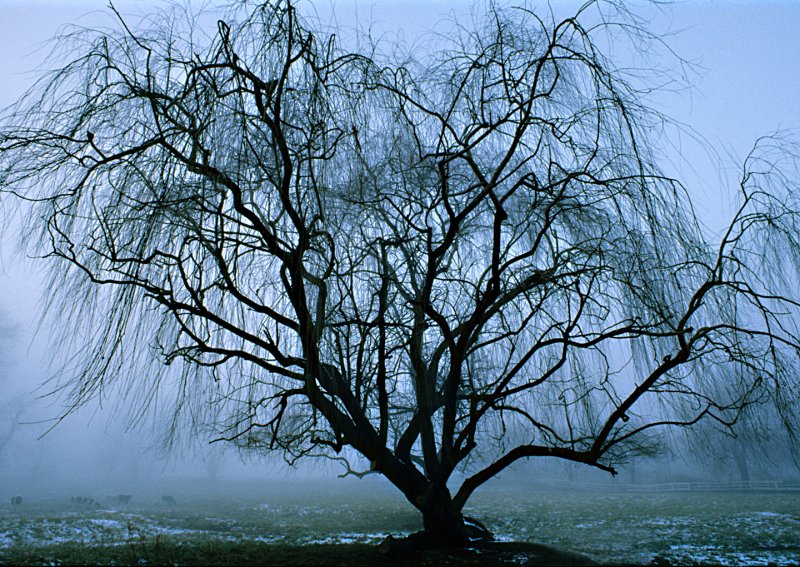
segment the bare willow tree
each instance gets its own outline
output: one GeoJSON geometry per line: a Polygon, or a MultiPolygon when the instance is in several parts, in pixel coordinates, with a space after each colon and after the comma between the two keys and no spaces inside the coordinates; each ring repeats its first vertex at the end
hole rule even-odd
{"type": "Polygon", "coordinates": [[[703,233],[683,185],[660,172],[650,136],[658,119],[643,106],[640,94],[597,48],[596,34],[640,33],[629,20],[601,18],[605,4],[592,2],[564,21],[542,17],[533,8],[485,8],[472,27],[459,27],[426,52],[401,57],[377,44],[360,53],[342,48],[331,34],[310,32],[291,3],[239,3],[209,31],[177,10],[113,31],[80,31],[61,39],[71,62],[50,73],[6,115],[0,141],[0,181],[6,200],[27,203],[29,245],[51,260],[51,305],[73,363],[65,385],[72,409],[119,383],[139,410],[161,402],[219,437],[251,451],[282,451],[288,460],[319,456],[339,460],[347,474],[383,474],[421,512],[426,533],[456,543],[491,535],[476,521],[465,519],[463,509],[475,489],[522,458],[555,457],[611,472],[636,454],[651,451],[661,429],[711,421],[730,427],[749,405],[770,403],[791,428],[798,370],[797,281],[800,223],[795,160],[785,142],[771,138],[760,142],[742,169],[738,210],[717,242],[703,233]]]}

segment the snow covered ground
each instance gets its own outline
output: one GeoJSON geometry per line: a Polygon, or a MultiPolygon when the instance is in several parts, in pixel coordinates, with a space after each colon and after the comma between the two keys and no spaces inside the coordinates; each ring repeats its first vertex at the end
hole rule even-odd
{"type": "MultiPolygon", "coordinates": [[[[691,493],[645,494],[538,491],[527,488],[518,490],[487,490],[477,495],[466,513],[484,521],[501,541],[533,541],[584,553],[600,562],[745,565],[790,565],[800,563],[800,494],[740,493],[691,493]]],[[[195,498],[184,496],[179,505],[166,507],[153,500],[119,507],[82,508],[51,500],[0,509],[0,562],[3,550],[18,546],[46,546],[71,541],[91,545],[113,546],[162,539],[196,542],[214,540],[298,544],[341,543],[378,543],[390,534],[400,537],[420,528],[418,515],[400,498],[379,490],[331,491],[322,488],[291,492],[195,498]]]]}

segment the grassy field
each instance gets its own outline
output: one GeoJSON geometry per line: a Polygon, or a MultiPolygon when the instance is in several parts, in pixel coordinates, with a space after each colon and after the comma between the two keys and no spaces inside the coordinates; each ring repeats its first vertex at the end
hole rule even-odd
{"type": "MultiPolygon", "coordinates": [[[[224,486],[197,494],[187,485],[176,489],[174,506],[165,505],[158,494],[134,495],[129,505],[113,505],[99,497],[100,507],[71,504],[69,497],[28,498],[17,509],[6,503],[0,511],[0,564],[65,564],[276,564],[307,563],[357,564],[374,561],[374,546],[390,534],[399,537],[420,529],[420,518],[392,489],[373,482],[308,484],[274,481],[269,485],[224,486]]],[[[483,520],[502,542],[518,541],[540,543],[585,554],[600,563],[766,565],[800,564],[800,493],[686,493],[652,494],[565,492],[530,486],[523,489],[491,487],[475,496],[467,513],[483,520]]]]}

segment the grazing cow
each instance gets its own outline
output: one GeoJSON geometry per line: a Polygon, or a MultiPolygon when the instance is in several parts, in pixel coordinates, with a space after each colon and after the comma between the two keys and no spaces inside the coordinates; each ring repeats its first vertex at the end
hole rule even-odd
{"type": "Polygon", "coordinates": [[[11,502],[12,506],[16,507],[21,505],[23,500],[21,496],[15,496],[11,498],[11,502]]]}
{"type": "Polygon", "coordinates": [[[163,495],[162,498],[162,502],[170,506],[173,506],[177,504],[175,498],[169,495],[163,495]]]}
{"type": "Polygon", "coordinates": [[[132,495],[128,495],[120,494],[114,498],[117,504],[129,504],[132,497],[132,495]]]}
{"type": "Polygon", "coordinates": [[[85,496],[71,496],[71,503],[80,505],[88,507],[97,507],[99,506],[95,500],[91,497],[85,496]]]}

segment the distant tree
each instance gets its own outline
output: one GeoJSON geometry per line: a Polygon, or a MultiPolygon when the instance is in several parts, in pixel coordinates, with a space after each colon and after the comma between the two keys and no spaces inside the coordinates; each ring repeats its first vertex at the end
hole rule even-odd
{"type": "Polygon", "coordinates": [[[770,403],[792,428],[798,387],[797,278],[800,220],[794,156],[787,140],[763,139],[743,164],[738,209],[718,241],[703,233],[684,187],[659,169],[651,136],[660,119],[643,107],[640,94],[598,49],[595,34],[645,34],[621,9],[599,23],[610,3],[588,2],[574,18],[556,21],[527,8],[486,8],[473,28],[460,27],[425,53],[402,55],[362,39],[363,51],[347,51],[329,34],[310,32],[290,2],[236,3],[209,36],[177,9],[113,31],[82,31],[61,39],[73,60],[45,77],[6,116],[0,140],[0,182],[7,199],[30,203],[28,232],[40,254],[51,259],[50,305],[75,364],[65,385],[73,409],[120,381],[141,412],[158,402],[201,425],[248,451],[283,451],[288,460],[322,456],[342,461],[346,474],[382,473],[421,512],[426,533],[456,544],[491,535],[462,512],[474,490],[521,458],[554,457],[616,473],[618,464],[650,451],[663,427],[691,427],[708,419],[727,427],[751,404],[770,403]]]}
{"type": "Polygon", "coordinates": [[[782,416],[771,407],[763,404],[753,404],[742,411],[734,424],[719,424],[712,421],[701,423],[696,427],[682,431],[673,442],[675,451],[695,462],[702,464],[702,468],[718,475],[720,479],[745,482],[752,480],[777,480],[797,465],[797,455],[794,450],[796,441],[782,422],[782,416]]]}
{"type": "Polygon", "coordinates": [[[219,476],[220,470],[224,468],[223,466],[225,457],[224,450],[219,444],[210,444],[199,454],[207,473],[207,479],[211,482],[215,484],[219,481],[219,476]]]}
{"type": "Polygon", "coordinates": [[[0,410],[0,457],[1,459],[7,447],[21,425],[20,421],[25,407],[17,400],[13,400],[8,403],[4,403],[0,410]]]}
{"type": "Polygon", "coordinates": [[[5,312],[0,311],[0,363],[4,369],[0,373],[0,460],[19,429],[26,404],[17,391],[16,385],[12,383],[7,371],[11,362],[10,348],[16,336],[16,329],[5,312]]]}

